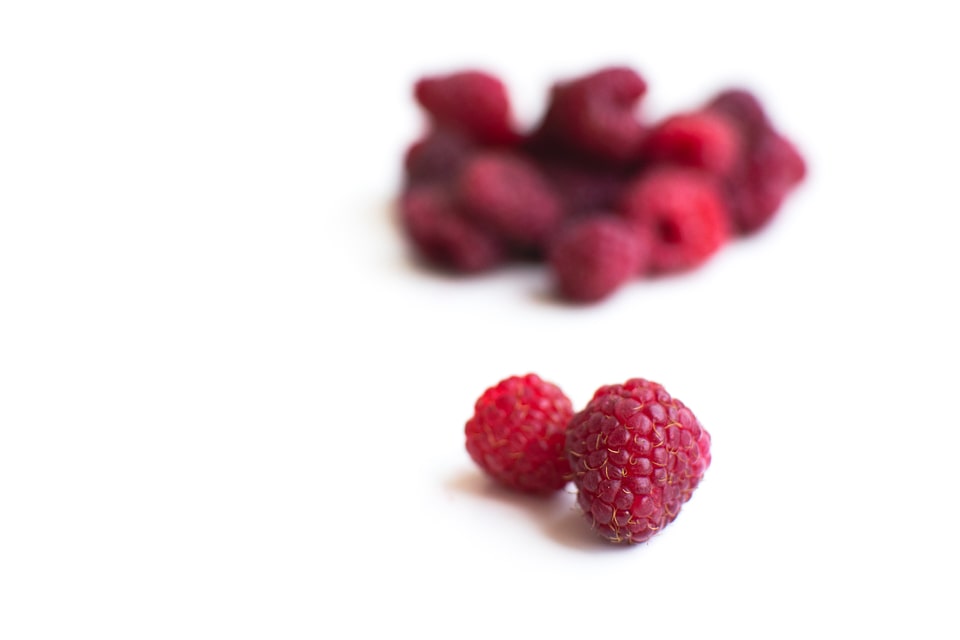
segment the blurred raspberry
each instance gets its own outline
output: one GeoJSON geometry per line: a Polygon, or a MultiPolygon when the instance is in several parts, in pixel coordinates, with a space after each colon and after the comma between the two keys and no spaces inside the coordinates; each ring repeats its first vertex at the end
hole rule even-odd
{"type": "Polygon", "coordinates": [[[734,168],[741,155],[741,138],[732,121],[718,113],[705,110],[697,112],[678,114],[667,118],[652,128],[644,139],[642,154],[645,160],[655,163],[665,163],[702,169],[717,175],[725,175],[734,168]]]}
{"type": "Polygon", "coordinates": [[[475,152],[476,145],[458,131],[445,128],[435,128],[409,147],[404,158],[404,170],[407,184],[418,184],[428,182],[448,183],[453,180],[471,154],[475,152]]]}
{"type": "Polygon", "coordinates": [[[457,210],[446,188],[434,184],[409,187],[402,196],[400,202],[400,222],[407,236],[419,255],[435,266],[458,272],[471,273],[489,270],[503,261],[505,256],[504,248],[492,235],[478,228],[457,210]]]}
{"type": "Polygon", "coordinates": [[[467,215],[479,225],[491,231],[511,245],[520,249],[537,249],[543,247],[560,222],[562,215],[561,203],[552,188],[536,165],[527,159],[513,153],[488,151],[476,154],[466,164],[456,183],[456,197],[467,215]]]}
{"type": "Polygon", "coordinates": [[[641,177],[628,187],[621,201],[620,213],[637,227],[650,230],[654,238],[651,260],[653,270],[658,273],[669,273],[691,269],[700,265],[721,248],[728,238],[727,215],[723,200],[712,177],[700,171],[682,168],[660,168],[641,177]]]}
{"type": "Polygon", "coordinates": [[[509,145],[519,141],[520,136],[514,129],[512,111],[506,87],[501,80],[486,72],[474,70],[468,70],[445,75],[422,77],[415,85],[414,94],[417,101],[430,115],[435,124],[459,130],[478,143],[485,145],[509,145]]]}
{"type": "Polygon", "coordinates": [[[559,291],[563,297],[576,302],[594,302],[605,298],[642,271],[650,259],[651,240],[649,236],[638,233],[627,223],[613,214],[600,214],[574,223],[562,231],[552,244],[549,256],[549,264],[559,291]]]}
{"type": "Polygon", "coordinates": [[[556,84],[552,89],[546,113],[533,135],[531,144],[536,148],[566,153],[607,164],[623,165],[634,160],[638,152],[643,132],[643,127],[636,112],[640,100],[646,92],[646,83],[636,71],[624,67],[610,67],[573,80],[556,84]]]}

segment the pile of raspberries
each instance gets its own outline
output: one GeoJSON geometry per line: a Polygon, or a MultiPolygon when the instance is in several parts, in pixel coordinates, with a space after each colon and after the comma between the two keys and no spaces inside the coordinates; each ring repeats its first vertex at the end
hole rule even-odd
{"type": "Polygon", "coordinates": [[[725,89],[699,107],[649,124],[640,117],[638,107],[648,85],[636,71],[625,67],[612,67],[553,85],[544,114],[531,131],[519,131],[503,81],[488,73],[474,69],[419,79],[413,93],[429,122],[428,131],[408,149],[404,158],[404,182],[399,204],[400,222],[417,255],[434,268],[460,273],[488,271],[509,261],[543,261],[548,264],[558,294],[569,301],[585,303],[604,299],[632,278],[678,273],[700,267],[730,239],[755,233],[770,221],[788,194],[804,179],[807,165],[795,146],[773,126],[758,99],[746,89],[725,89]]]}
{"type": "Polygon", "coordinates": [[[657,383],[641,378],[599,388],[586,406],[577,413],[562,389],[534,374],[512,376],[487,389],[475,403],[474,413],[465,426],[466,448],[471,458],[486,474],[510,490],[547,496],[573,482],[577,490],[577,504],[588,523],[603,538],[614,543],[631,544],[645,542],[675,519],[700,482],[711,461],[711,437],[688,408],[657,383]]]}

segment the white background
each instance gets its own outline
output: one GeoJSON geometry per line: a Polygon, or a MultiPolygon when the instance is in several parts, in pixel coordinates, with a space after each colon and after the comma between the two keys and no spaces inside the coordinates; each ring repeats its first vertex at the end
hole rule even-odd
{"type": "Polygon", "coordinates": [[[956,636],[958,388],[958,99],[953,89],[960,51],[947,3],[911,2],[894,11],[873,3],[649,2],[526,3],[356,2],[13,2],[0,5],[0,638],[689,637],[956,636]],[[724,85],[740,83],[760,93],[777,124],[807,153],[811,177],[765,233],[729,247],[697,273],[653,283],[635,282],[603,305],[576,309],[553,302],[546,273],[529,266],[465,280],[434,275],[413,265],[390,216],[403,151],[423,126],[409,90],[418,75],[476,65],[500,74],[511,87],[522,123],[535,120],[550,82],[613,63],[633,65],[647,77],[649,117],[695,106],[724,85]],[[481,478],[464,451],[462,429],[478,394],[505,376],[532,371],[558,384],[582,407],[597,386],[639,375],[659,381],[691,407],[714,437],[714,464],[676,522],[648,544],[631,548],[604,546],[582,524],[570,491],[546,501],[510,496],[481,478]]]}

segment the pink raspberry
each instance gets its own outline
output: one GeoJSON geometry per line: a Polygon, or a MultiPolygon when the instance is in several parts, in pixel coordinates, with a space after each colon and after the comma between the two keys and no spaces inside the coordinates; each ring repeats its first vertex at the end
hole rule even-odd
{"type": "Polygon", "coordinates": [[[533,137],[532,144],[536,147],[561,150],[583,158],[609,164],[622,165],[636,159],[644,129],[636,112],[638,103],[646,92],[647,84],[636,71],[623,67],[610,67],[571,81],[556,84],[552,90],[546,114],[533,137]]]}
{"type": "Polygon", "coordinates": [[[644,269],[650,257],[651,238],[635,230],[627,223],[612,213],[583,219],[568,226],[553,242],[549,255],[549,263],[559,291],[567,299],[577,302],[592,302],[604,299],[644,269]]]}
{"type": "Polygon", "coordinates": [[[739,133],[730,119],[718,113],[705,110],[697,112],[674,115],[660,122],[649,131],[644,141],[642,152],[645,160],[655,163],[666,163],[701,169],[719,175],[725,175],[734,168],[741,154],[739,133]]]}
{"type": "Polygon", "coordinates": [[[419,255],[436,266],[459,272],[470,273],[488,270],[502,262],[505,256],[504,248],[493,236],[478,228],[458,211],[447,190],[443,186],[429,184],[409,187],[400,199],[400,223],[419,255]]]}
{"type": "Polygon", "coordinates": [[[654,238],[651,260],[653,271],[660,273],[669,273],[692,269],[702,264],[722,247],[728,239],[727,214],[723,200],[712,177],[696,170],[680,168],[662,168],[642,176],[628,187],[621,201],[620,213],[637,227],[650,230],[654,238]]]}
{"type": "Polygon", "coordinates": [[[468,161],[456,182],[456,195],[466,214],[479,225],[490,230],[509,244],[520,249],[541,248],[560,222],[563,214],[559,199],[537,166],[522,156],[512,153],[488,151],[479,153],[468,161]]]}
{"type": "Polygon", "coordinates": [[[475,70],[468,70],[445,75],[423,77],[415,84],[414,95],[419,103],[430,115],[435,124],[460,130],[477,142],[486,145],[510,145],[519,141],[520,136],[514,129],[512,111],[506,87],[500,79],[486,72],[475,70]]]}
{"type": "Polygon", "coordinates": [[[485,391],[476,402],[474,413],[465,426],[467,452],[484,472],[510,489],[535,493],[547,493],[561,489],[566,485],[570,467],[564,452],[566,426],[573,413],[572,403],[558,386],[542,380],[535,374],[512,376],[485,391]]]}
{"type": "Polygon", "coordinates": [[[683,403],[669,394],[660,384],[637,378],[622,384],[601,387],[584,409],[571,418],[566,435],[566,451],[578,492],[578,504],[588,522],[600,536],[614,543],[638,543],[646,541],[674,520],[699,484],[710,463],[710,436],[693,414],[683,403]]]}

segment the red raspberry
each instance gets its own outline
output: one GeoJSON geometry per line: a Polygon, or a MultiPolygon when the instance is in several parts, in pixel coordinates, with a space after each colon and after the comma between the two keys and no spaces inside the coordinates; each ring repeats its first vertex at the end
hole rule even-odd
{"type": "Polygon", "coordinates": [[[646,91],[646,83],[636,71],[624,67],[611,67],[571,81],[557,84],[553,87],[547,111],[533,138],[533,145],[549,148],[558,148],[591,160],[621,165],[633,160],[637,154],[643,133],[643,127],[636,114],[637,105],[646,91]]]}
{"type": "Polygon", "coordinates": [[[544,176],[534,163],[516,154],[503,152],[480,152],[467,163],[457,181],[456,195],[465,212],[478,224],[492,231],[509,243],[519,248],[536,248],[544,246],[547,239],[560,223],[562,216],[561,202],[544,176]]]}
{"type": "Polygon", "coordinates": [[[434,265],[455,271],[468,273],[489,270],[504,260],[505,252],[501,244],[493,237],[463,217],[454,205],[446,188],[438,185],[422,185],[409,188],[403,195],[400,202],[400,221],[407,235],[419,254],[434,265]]]}
{"type": "Polygon", "coordinates": [[[514,144],[521,138],[514,129],[512,112],[506,87],[501,80],[490,74],[480,71],[469,70],[445,75],[424,77],[415,84],[414,93],[416,100],[430,115],[436,124],[461,130],[478,143],[489,145],[514,144]]]}
{"type": "Polygon", "coordinates": [[[707,110],[697,112],[674,115],[659,123],[649,131],[644,141],[642,154],[646,160],[656,163],[666,163],[697,168],[719,175],[728,174],[740,159],[740,134],[728,117],[707,110]]]}
{"type": "Polygon", "coordinates": [[[466,161],[475,150],[476,145],[459,132],[450,129],[436,128],[408,148],[404,160],[404,167],[407,184],[417,184],[427,182],[435,182],[448,183],[454,179],[466,161]]]}
{"type": "Polygon", "coordinates": [[[654,238],[651,261],[653,270],[660,273],[668,273],[691,269],[700,265],[721,248],[728,238],[727,215],[722,197],[710,175],[695,170],[679,168],[662,168],[643,176],[627,188],[621,203],[620,211],[625,218],[637,226],[652,231],[654,238]]]}
{"type": "Polygon", "coordinates": [[[802,156],[790,141],[777,132],[756,96],[743,89],[730,89],[720,93],[709,102],[706,109],[728,118],[737,128],[741,142],[740,158],[725,182],[728,212],[732,229],[744,235],[755,233],[770,222],[791,190],[803,180],[806,174],[806,165],[802,156]]]}
{"type": "Polygon", "coordinates": [[[564,451],[566,426],[573,413],[572,403],[557,386],[543,380],[533,373],[523,376],[512,376],[486,390],[476,402],[474,416],[465,424],[466,447],[470,456],[485,472],[508,488],[533,493],[548,493],[565,487],[570,469],[564,451]]]}
{"type": "Polygon", "coordinates": [[[649,259],[652,239],[635,231],[630,225],[612,214],[588,218],[570,225],[553,241],[549,256],[549,263],[561,294],[568,299],[577,302],[593,302],[605,298],[644,269],[649,259]]]}
{"type": "Polygon", "coordinates": [[[789,140],[771,129],[760,135],[739,169],[727,183],[728,203],[729,214],[733,227],[742,234],[746,235],[754,233],[766,226],[778,211],[784,199],[806,176],[806,164],[799,152],[789,140]]]}
{"type": "Polygon", "coordinates": [[[600,387],[586,407],[571,419],[566,436],[567,453],[578,492],[578,503],[585,517],[600,536],[615,543],[639,543],[647,540],[676,518],[683,504],[689,500],[710,463],[710,437],[690,410],[680,401],[671,397],[660,384],[637,378],[623,384],[600,387]]]}
{"type": "Polygon", "coordinates": [[[706,109],[726,116],[739,130],[744,139],[744,145],[751,145],[756,138],[771,127],[769,119],[759,99],[752,93],[744,89],[736,88],[731,88],[720,92],[708,102],[706,109]]]}

